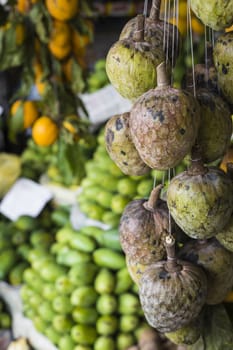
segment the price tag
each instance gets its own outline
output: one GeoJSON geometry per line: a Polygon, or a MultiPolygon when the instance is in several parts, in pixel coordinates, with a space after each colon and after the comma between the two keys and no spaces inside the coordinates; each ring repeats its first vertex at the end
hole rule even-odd
{"type": "Polygon", "coordinates": [[[27,215],[33,217],[37,217],[40,213],[48,201],[49,201],[53,198],[52,192],[43,186],[31,180],[24,178],[19,178],[7,193],[4,197],[0,205],[0,212],[9,219],[13,221],[17,220],[21,215],[27,215]]]}

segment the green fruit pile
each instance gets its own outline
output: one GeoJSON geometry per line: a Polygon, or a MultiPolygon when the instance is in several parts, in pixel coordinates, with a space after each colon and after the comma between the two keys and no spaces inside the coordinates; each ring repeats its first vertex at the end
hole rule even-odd
{"type": "Polygon", "coordinates": [[[60,139],[51,146],[42,146],[36,145],[32,139],[28,139],[27,145],[21,156],[22,167],[21,176],[37,181],[40,180],[41,175],[45,174],[50,182],[54,182],[67,187],[80,185],[81,180],[83,179],[85,175],[84,164],[92,155],[95,144],[95,136],[90,136],[89,142],[81,140],[77,143],[70,144],[61,139],[60,139]]]}
{"type": "MultiPolygon", "coordinates": [[[[136,176],[128,176],[124,174],[110,158],[105,148],[104,131],[103,127],[99,132],[97,139],[97,147],[92,159],[87,162],[85,166],[86,172],[86,176],[81,183],[82,190],[77,199],[81,211],[92,219],[98,220],[113,227],[118,226],[121,215],[125,207],[131,200],[139,198],[147,198],[152,190],[154,183],[158,184],[163,182],[166,189],[166,186],[168,175],[165,171],[153,170],[148,175],[136,176]]],[[[184,170],[186,166],[184,161],[174,169],[176,173],[178,173],[184,170]]]]}
{"type": "Polygon", "coordinates": [[[29,265],[29,257],[35,249],[39,249],[42,253],[47,252],[54,241],[54,233],[56,229],[68,219],[68,215],[67,209],[62,207],[54,209],[53,213],[50,214],[52,208],[48,204],[36,219],[29,216],[20,216],[16,221],[12,222],[2,215],[0,218],[0,280],[4,280],[12,285],[17,286],[21,284],[23,280],[23,274],[25,270],[29,265]]]}
{"type": "Polygon", "coordinates": [[[99,90],[100,89],[110,83],[105,69],[106,63],[106,61],[103,57],[102,59],[98,59],[95,63],[94,66],[87,79],[87,92],[92,93],[99,90]]]}
{"type": "Polygon", "coordinates": [[[25,315],[32,320],[36,329],[44,335],[61,350],[74,350],[83,349],[108,350],[115,349],[124,350],[137,343],[136,335],[140,328],[146,326],[142,315],[136,287],[129,274],[125,262],[125,257],[121,249],[118,237],[118,231],[113,229],[108,231],[92,226],[86,226],[77,231],[68,224],[58,230],[56,234],[56,241],[51,247],[50,251],[42,253],[39,248],[30,253],[29,257],[31,264],[25,271],[23,277],[24,283],[21,289],[21,295],[23,302],[25,315]]]}
{"type": "Polygon", "coordinates": [[[11,317],[6,304],[5,304],[4,300],[0,298],[0,331],[4,329],[9,329],[11,326],[11,317]]]}

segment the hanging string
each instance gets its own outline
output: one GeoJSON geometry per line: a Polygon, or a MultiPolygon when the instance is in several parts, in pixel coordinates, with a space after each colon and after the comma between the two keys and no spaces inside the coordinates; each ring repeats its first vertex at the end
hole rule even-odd
{"type": "Polygon", "coordinates": [[[163,49],[165,53],[166,47],[166,30],[167,22],[166,22],[168,17],[167,10],[167,0],[165,0],[164,9],[164,16],[163,20],[164,24],[163,33],[163,49]]]}
{"type": "MultiPolygon", "coordinates": [[[[169,209],[168,221],[169,227],[168,225],[169,230],[169,234],[171,234],[171,214],[169,209]]],[[[169,167],[168,172],[168,185],[170,185],[171,179],[171,170],[169,167]]]]}
{"type": "Polygon", "coordinates": [[[194,56],[193,39],[193,35],[191,19],[191,11],[190,0],[188,0],[187,13],[187,27],[189,31],[190,46],[191,54],[192,70],[193,88],[193,92],[195,98],[196,96],[196,84],[195,75],[194,60],[194,56]]]}
{"type": "Polygon", "coordinates": [[[148,7],[148,0],[144,0],[144,7],[143,14],[146,18],[147,17],[148,7]]]}

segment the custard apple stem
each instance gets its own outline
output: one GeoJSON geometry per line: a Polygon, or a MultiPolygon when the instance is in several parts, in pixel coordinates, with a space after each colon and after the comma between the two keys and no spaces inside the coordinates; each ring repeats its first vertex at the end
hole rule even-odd
{"type": "Polygon", "coordinates": [[[208,172],[208,168],[205,166],[202,158],[201,149],[199,145],[197,144],[195,144],[192,149],[191,154],[191,164],[187,171],[189,176],[203,175],[208,172]]]}
{"type": "Polygon", "coordinates": [[[136,25],[136,29],[133,36],[133,40],[136,42],[143,42],[144,40],[144,36],[145,20],[145,16],[143,14],[139,14],[138,16],[137,14],[136,25]]]}
{"type": "Polygon", "coordinates": [[[170,78],[168,74],[165,61],[163,61],[158,65],[156,69],[157,73],[157,88],[168,88],[166,87],[170,86],[170,78]]]}
{"type": "Polygon", "coordinates": [[[158,199],[160,198],[160,194],[163,187],[163,186],[161,183],[151,190],[150,197],[149,197],[148,201],[146,201],[143,205],[146,210],[153,212],[156,207],[158,199]]]}
{"type": "Polygon", "coordinates": [[[153,0],[150,13],[149,18],[149,19],[154,21],[159,20],[160,13],[161,1],[162,0],[153,0]]]}
{"type": "Polygon", "coordinates": [[[175,238],[170,234],[168,234],[165,239],[165,244],[167,255],[167,261],[165,265],[167,271],[171,273],[180,271],[182,268],[182,266],[177,263],[177,260],[175,250],[175,238]]]}

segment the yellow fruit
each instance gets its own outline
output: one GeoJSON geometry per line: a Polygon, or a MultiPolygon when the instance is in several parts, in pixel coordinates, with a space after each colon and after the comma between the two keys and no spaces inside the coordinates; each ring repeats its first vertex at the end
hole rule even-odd
{"type": "Polygon", "coordinates": [[[64,21],[68,20],[72,18],[77,14],[78,10],[78,0],[45,0],[45,3],[48,11],[51,15],[53,17],[59,20],[64,21]]]}
{"type": "Polygon", "coordinates": [[[43,146],[47,146],[51,145],[57,140],[59,133],[59,129],[57,125],[52,119],[47,116],[41,116],[41,117],[37,119],[32,128],[32,137],[34,141],[37,145],[43,146]]]}
{"type": "Polygon", "coordinates": [[[71,31],[69,25],[65,22],[60,21],[58,20],[54,20],[53,25],[52,31],[48,46],[52,54],[58,59],[64,59],[71,51],[71,31]]]}
{"type": "Polygon", "coordinates": [[[17,11],[23,14],[24,14],[28,13],[32,5],[38,1],[39,0],[17,0],[16,7],[17,11]]]}
{"type": "Polygon", "coordinates": [[[174,17],[169,20],[169,22],[177,26],[181,35],[184,36],[186,36],[187,32],[187,22],[186,18],[182,17],[179,17],[178,20],[178,24],[177,22],[177,18],[174,17]]]}
{"type": "Polygon", "coordinates": [[[195,34],[200,35],[204,34],[205,30],[205,27],[201,21],[196,17],[192,17],[191,22],[192,29],[195,34]]]}
{"type": "Polygon", "coordinates": [[[39,112],[37,108],[36,102],[32,101],[29,101],[17,100],[12,104],[11,108],[10,113],[12,117],[18,112],[20,107],[22,106],[23,122],[23,128],[25,129],[31,127],[32,125],[39,116],[39,112]]]}
{"type": "Polygon", "coordinates": [[[233,291],[230,291],[232,292],[228,292],[230,293],[225,297],[224,302],[231,303],[233,302],[233,291]]]}

